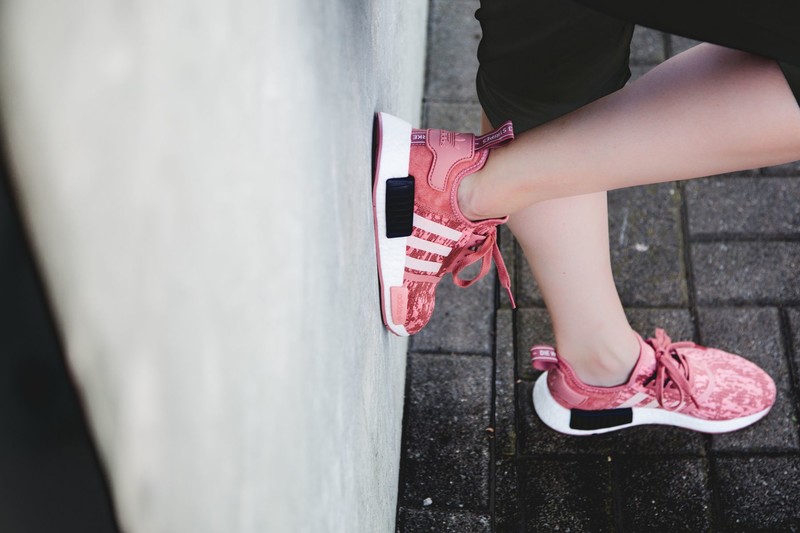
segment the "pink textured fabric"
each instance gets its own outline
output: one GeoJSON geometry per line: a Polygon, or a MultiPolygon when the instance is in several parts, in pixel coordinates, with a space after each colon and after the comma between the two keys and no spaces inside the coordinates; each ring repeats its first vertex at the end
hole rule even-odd
{"type": "Polygon", "coordinates": [[[408,302],[408,288],[404,286],[402,287],[391,287],[390,291],[391,299],[391,305],[392,319],[397,322],[402,323],[406,321],[408,302]]]}
{"type": "Polygon", "coordinates": [[[406,250],[406,264],[403,285],[407,290],[407,309],[404,327],[409,334],[414,334],[427,324],[434,310],[436,285],[446,273],[451,272],[455,283],[463,288],[470,285],[488,273],[493,259],[497,266],[501,284],[510,292],[510,279],[496,243],[496,227],[507,219],[492,219],[473,222],[464,217],[457,204],[457,189],[462,179],[483,167],[492,148],[513,138],[513,130],[510,123],[506,123],[490,134],[477,138],[471,133],[458,133],[441,130],[412,130],[409,172],[415,179],[414,228],[406,250]],[[461,279],[458,273],[474,262],[482,262],[479,274],[472,280],[461,279]]]}
{"type": "Polygon", "coordinates": [[[567,362],[557,356],[554,360],[547,350],[552,347],[535,346],[531,351],[532,362],[535,368],[548,371],[547,384],[552,397],[562,406],[569,409],[598,410],[626,407],[665,409],[703,420],[729,420],[747,416],[767,410],[775,402],[776,388],[770,376],[754,364],[740,356],[717,349],[704,347],[691,342],[672,342],[663,330],[657,328],[655,337],[645,341],[637,335],[640,343],[640,357],[627,383],[614,387],[596,387],[585,384],[578,378],[567,362]]]}
{"type": "Polygon", "coordinates": [[[474,137],[470,134],[459,133],[437,129],[428,130],[426,138],[427,147],[435,156],[428,175],[429,185],[434,189],[441,191],[446,191],[448,177],[452,169],[459,163],[473,159],[474,153],[474,137]]]}

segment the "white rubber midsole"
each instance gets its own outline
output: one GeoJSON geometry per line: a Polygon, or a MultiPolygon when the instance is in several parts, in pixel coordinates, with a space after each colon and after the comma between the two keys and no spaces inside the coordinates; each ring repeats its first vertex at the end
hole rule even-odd
{"type": "Polygon", "coordinates": [[[403,285],[406,251],[407,237],[386,238],[386,183],[388,179],[409,176],[409,166],[412,128],[410,124],[394,116],[384,113],[379,113],[381,131],[380,140],[380,148],[376,165],[376,178],[374,193],[374,210],[377,230],[376,235],[381,283],[383,314],[387,326],[394,333],[400,336],[409,336],[403,324],[394,323],[391,310],[391,287],[403,285]]]}
{"type": "Polygon", "coordinates": [[[723,433],[738,430],[754,423],[762,418],[769,412],[770,408],[748,416],[730,420],[713,421],[700,419],[661,408],[632,408],[632,422],[607,428],[588,430],[574,429],[570,427],[571,410],[560,405],[552,396],[547,385],[547,371],[536,380],[532,396],[535,411],[541,420],[549,427],[562,433],[573,435],[588,435],[605,433],[639,425],[652,424],[675,426],[705,433],[723,433]]]}

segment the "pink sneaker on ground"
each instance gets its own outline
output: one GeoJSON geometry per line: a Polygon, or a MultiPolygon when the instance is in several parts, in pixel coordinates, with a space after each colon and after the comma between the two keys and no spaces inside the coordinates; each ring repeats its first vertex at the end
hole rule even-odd
{"type": "Polygon", "coordinates": [[[382,314],[385,325],[395,334],[405,336],[418,332],[429,320],[434,308],[436,286],[446,272],[452,272],[455,284],[462,287],[470,285],[488,273],[493,258],[497,266],[500,283],[510,292],[510,280],[496,242],[496,227],[507,219],[490,219],[473,222],[464,217],[457,204],[457,192],[460,180],[484,167],[491,148],[513,139],[512,124],[507,122],[493,132],[479,137],[469,133],[457,133],[438,129],[418,130],[400,119],[384,113],[378,113],[373,200],[382,314]],[[474,279],[464,280],[458,276],[464,268],[481,260],[481,270],[474,279]]]}
{"type": "Polygon", "coordinates": [[[560,358],[551,346],[536,346],[530,349],[534,368],[545,371],[536,382],[533,393],[534,409],[545,424],[559,432],[574,435],[586,435],[603,433],[643,424],[671,425],[707,433],[721,433],[737,430],[756,422],[767,414],[775,401],[776,389],[771,377],[754,364],[737,355],[687,342],[673,343],[663,330],[657,328],[655,337],[645,341],[637,335],[641,346],[639,359],[627,383],[614,387],[594,387],[581,382],[567,363],[560,358]]]}

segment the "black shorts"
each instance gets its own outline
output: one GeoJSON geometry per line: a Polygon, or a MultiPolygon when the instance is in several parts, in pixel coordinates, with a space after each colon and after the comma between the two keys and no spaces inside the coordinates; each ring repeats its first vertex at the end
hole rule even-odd
{"type": "Polygon", "coordinates": [[[671,0],[668,4],[643,0],[482,0],[476,15],[484,33],[477,53],[480,64],[476,82],[479,100],[490,121],[495,125],[511,118],[517,131],[521,132],[558,117],[621,88],[630,77],[628,62],[634,23],[682,36],[743,50],[777,59],[796,98],[800,99],[800,0],[682,0],[671,0]]]}

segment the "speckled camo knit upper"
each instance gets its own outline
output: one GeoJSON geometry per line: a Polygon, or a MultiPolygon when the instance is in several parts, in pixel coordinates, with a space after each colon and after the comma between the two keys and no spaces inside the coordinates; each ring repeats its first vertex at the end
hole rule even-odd
{"type": "Polygon", "coordinates": [[[554,399],[565,408],[577,408],[583,410],[596,410],[629,407],[666,409],[704,420],[729,420],[761,412],[773,405],[776,392],[773,380],[759,367],[740,356],[717,349],[704,347],[691,342],[672,342],[663,330],[657,328],[655,337],[645,341],[639,336],[640,356],[628,382],[617,387],[594,387],[581,382],[567,363],[556,354],[552,347],[536,346],[530,350],[535,368],[548,371],[547,384],[554,399]]]}
{"type": "Polygon", "coordinates": [[[485,165],[490,147],[497,143],[488,141],[486,148],[478,149],[483,140],[494,135],[504,140],[514,136],[511,124],[507,123],[493,133],[477,138],[473,134],[449,132],[442,130],[413,130],[409,169],[409,173],[415,180],[414,224],[412,233],[408,240],[403,286],[401,290],[392,289],[392,317],[404,316],[404,327],[409,334],[414,334],[427,324],[434,310],[436,285],[446,273],[451,272],[455,283],[462,287],[469,286],[488,273],[493,259],[497,266],[501,284],[510,292],[510,280],[498,248],[496,227],[507,219],[490,219],[473,222],[463,216],[457,202],[458,186],[465,176],[475,172],[485,165]],[[475,278],[466,281],[458,276],[461,270],[480,260],[482,268],[475,278]]]}

